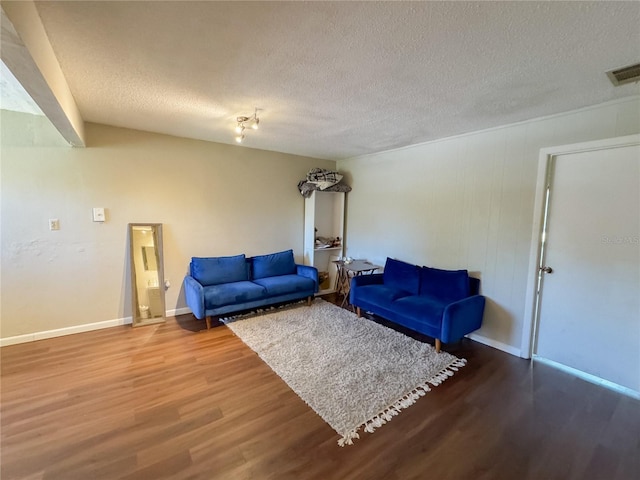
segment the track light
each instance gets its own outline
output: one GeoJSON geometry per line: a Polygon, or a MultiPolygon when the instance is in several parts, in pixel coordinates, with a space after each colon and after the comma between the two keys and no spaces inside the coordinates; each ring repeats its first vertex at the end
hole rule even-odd
{"type": "Polygon", "coordinates": [[[244,132],[247,126],[249,126],[254,130],[258,130],[260,120],[257,116],[257,107],[256,107],[253,115],[249,117],[245,116],[238,116],[236,120],[237,124],[235,128],[236,135],[235,139],[237,143],[241,143],[245,137],[244,132]]]}

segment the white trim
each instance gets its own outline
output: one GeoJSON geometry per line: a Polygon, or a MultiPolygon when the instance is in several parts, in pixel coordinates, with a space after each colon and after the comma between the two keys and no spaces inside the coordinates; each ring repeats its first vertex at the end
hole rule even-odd
{"type": "Polygon", "coordinates": [[[578,153],[631,146],[640,144],[640,134],[624,136],[594,141],[544,148],[540,150],[538,165],[538,171],[531,238],[527,288],[525,302],[524,318],[529,320],[528,324],[523,324],[521,345],[520,350],[523,358],[531,358],[533,351],[533,334],[535,322],[536,290],[540,250],[540,242],[542,229],[544,201],[546,186],[547,166],[552,158],[559,155],[578,153]]]}
{"type": "MultiPolygon", "coordinates": [[[[3,338],[0,338],[0,347],[24,343],[51,338],[79,333],[119,326],[132,324],[132,316],[122,318],[66,327],[58,329],[43,331],[3,338]]],[[[166,311],[165,317],[171,317],[179,315],[188,314],[192,313],[188,307],[184,307],[166,311]]]]}
{"type": "Polygon", "coordinates": [[[532,360],[555,368],[591,383],[601,386],[614,391],[631,397],[640,400],[640,392],[593,375],[582,371],[540,356],[534,355],[532,360]]]}
{"type": "Polygon", "coordinates": [[[521,350],[517,348],[484,336],[480,335],[476,333],[471,333],[466,336],[469,338],[480,343],[502,351],[512,355],[520,357],[521,355],[521,350]]]}
{"type": "Polygon", "coordinates": [[[527,280],[527,289],[525,293],[525,304],[521,343],[521,350],[523,358],[531,358],[532,350],[533,332],[535,321],[535,312],[537,297],[537,293],[538,267],[540,259],[540,243],[543,225],[544,205],[544,201],[546,193],[546,186],[547,166],[549,162],[550,156],[546,153],[546,149],[541,149],[539,156],[534,205],[534,209],[530,247],[530,253],[527,280]]]}
{"type": "Polygon", "coordinates": [[[0,347],[24,343],[51,338],[79,333],[130,324],[132,323],[132,316],[122,318],[73,326],[21,335],[3,338],[0,339],[0,347]]]}

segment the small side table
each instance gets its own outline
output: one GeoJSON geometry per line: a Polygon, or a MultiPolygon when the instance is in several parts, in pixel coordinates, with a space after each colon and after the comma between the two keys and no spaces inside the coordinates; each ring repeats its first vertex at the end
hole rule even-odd
{"type": "Polygon", "coordinates": [[[350,263],[345,263],[344,260],[333,261],[337,266],[336,290],[339,295],[343,295],[343,299],[341,305],[343,307],[348,304],[348,300],[350,291],[350,282],[352,277],[367,274],[371,274],[382,267],[365,260],[354,260],[350,263]]]}

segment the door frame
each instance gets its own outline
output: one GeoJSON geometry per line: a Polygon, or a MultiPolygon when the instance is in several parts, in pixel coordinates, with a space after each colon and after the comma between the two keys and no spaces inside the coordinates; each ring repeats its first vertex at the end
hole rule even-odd
{"type": "Polygon", "coordinates": [[[535,334],[539,320],[539,311],[538,278],[540,261],[542,253],[542,237],[544,222],[547,185],[552,187],[552,180],[549,176],[550,166],[558,155],[564,155],[631,146],[640,145],[640,134],[625,136],[587,142],[544,148],[540,150],[538,164],[532,231],[529,261],[527,286],[521,344],[521,358],[532,358],[535,339],[535,334]]]}

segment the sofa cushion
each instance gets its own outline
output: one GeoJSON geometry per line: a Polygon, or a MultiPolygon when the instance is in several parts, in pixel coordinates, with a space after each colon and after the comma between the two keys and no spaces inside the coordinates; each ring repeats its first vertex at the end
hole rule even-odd
{"type": "Polygon", "coordinates": [[[265,287],[268,295],[272,296],[281,295],[305,291],[314,292],[315,288],[315,283],[312,279],[298,275],[292,274],[290,275],[283,275],[258,279],[254,279],[254,283],[265,287]]]}
{"type": "Polygon", "coordinates": [[[266,255],[256,256],[251,259],[252,261],[253,270],[252,279],[257,279],[276,276],[287,275],[296,273],[296,268],[292,249],[266,255]]]}
{"type": "Polygon", "coordinates": [[[420,267],[394,259],[387,258],[383,274],[384,284],[393,289],[399,289],[414,295],[419,294],[420,271],[420,267]]]}
{"type": "Polygon", "coordinates": [[[266,297],[267,293],[264,287],[249,281],[242,281],[209,286],[204,288],[205,309],[212,309],[227,305],[248,302],[260,299],[266,297]]]}
{"type": "Polygon", "coordinates": [[[368,285],[357,287],[354,291],[354,300],[356,303],[363,302],[384,308],[393,308],[392,306],[394,301],[405,296],[409,295],[409,293],[403,290],[395,288],[391,288],[385,284],[386,285],[368,285]]]}
{"type": "Polygon", "coordinates": [[[214,285],[248,280],[245,255],[241,254],[242,255],[223,257],[209,257],[203,258],[193,257],[191,263],[191,276],[204,286],[214,285]]]}
{"type": "Polygon", "coordinates": [[[429,295],[450,303],[460,300],[469,296],[469,279],[467,270],[444,270],[427,267],[422,267],[420,271],[420,295],[429,295]]]}
{"type": "Polygon", "coordinates": [[[394,311],[400,315],[435,327],[439,327],[442,322],[442,318],[445,307],[447,303],[440,300],[440,299],[427,296],[417,295],[403,297],[395,301],[393,305],[394,311]]]}

